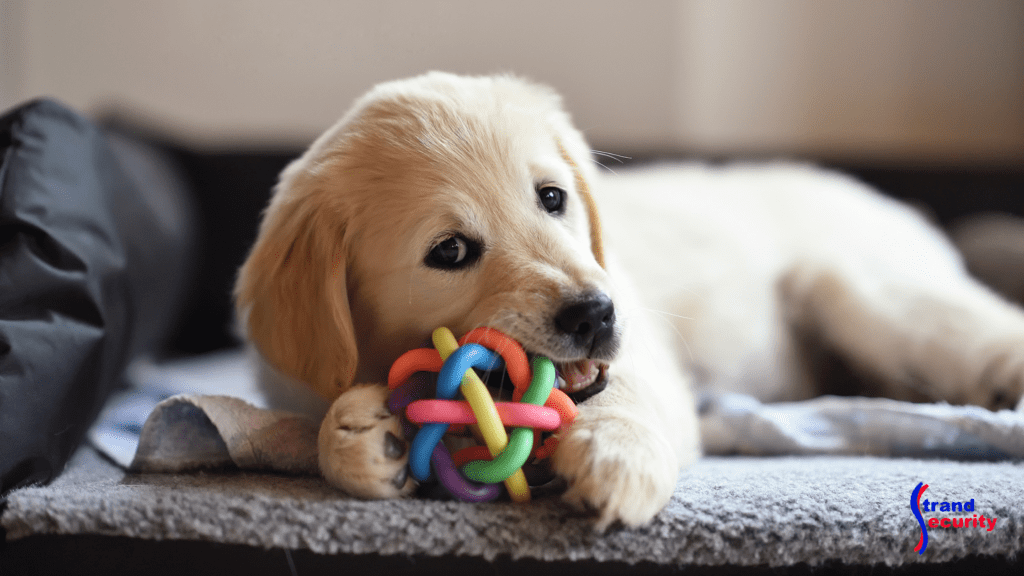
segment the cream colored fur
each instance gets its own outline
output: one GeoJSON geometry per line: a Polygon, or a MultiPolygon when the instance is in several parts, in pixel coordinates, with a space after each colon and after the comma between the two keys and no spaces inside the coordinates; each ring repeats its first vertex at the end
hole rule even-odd
{"type": "Polygon", "coordinates": [[[619,352],[598,359],[610,363],[608,389],[581,405],[580,415],[553,458],[554,469],[568,480],[567,502],[598,511],[598,526],[644,524],[668,502],[680,470],[698,457],[699,441],[692,390],[697,385],[742,391],[767,400],[805,398],[816,392],[795,334],[813,334],[886,383],[888,395],[990,405],[1019,399],[1024,371],[1024,315],[969,278],[951,246],[916,213],[843,176],[794,165],[717,168],[693,164],[598,174],[585,142],[550,89],[510,77],[462,77],[435,73],[375,87],[283,173],[251,254],[241,270],[235,296],[247,334],[265,363],[265,382],[283,405],[326,416],[320,435],[321,466],[327,480],[358,497],[392,497],[408,494],[414,484],[403,475],[406,453],[396,454],[397,419],[381,410],[388,367],[403,351],[421,346],[436,326],[449,326],[457,335],[484,324],[506,331],[529,350],[567,361],[580,359],[555,339],[552,319],[565,300],[594,289],[610,295],[615,303],[619,352]],[[431,245],[453,231],[478,237],[486,248],[478,264],[460,271],[438,271],[422,264],[431,245]],[[535,189],[552,183],[568,192],[565,215],[556,218],[538,207],[535,189]]]}

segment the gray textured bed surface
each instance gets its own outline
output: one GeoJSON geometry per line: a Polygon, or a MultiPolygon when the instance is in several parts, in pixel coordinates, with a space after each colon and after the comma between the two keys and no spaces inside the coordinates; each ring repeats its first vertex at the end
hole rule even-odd
{"type": "Polygon", "coordinates": [[[343,496],[315,477],[238,472],[209,472],[194,474],[129,474],[87,447],[80,449],[66,472],[51,486],[26,488],[13,492],[1,519],[9,541],[33,535],[95,535],[209,541],[269,548],[308,549],[316,553],[464,555],[493,559],[500,556],[546,560],[648,561],[666,565],[817,565],[831,560],[863,565],[953,561],[973,554],[1015,556],[1024,548],[1024,462],[972,462],[827,456],[762,458],[744,457],[708,457],[682,474],[670,504],[650,525],[637,529],[618,528],[597,535],[587,520],[552,499],[539,499],[526,506],[509,503],[473,504],[425,500],[361,501],[343,496]],[[924,497],[936,501],[974,501],[975,513],[926,513],[925,517],[996,517],[995,528],[929,529],[929,545],[922,556],[913,551],[921,530],[910,508],[911,492],[920,481],[930,485],[924,497]]]}

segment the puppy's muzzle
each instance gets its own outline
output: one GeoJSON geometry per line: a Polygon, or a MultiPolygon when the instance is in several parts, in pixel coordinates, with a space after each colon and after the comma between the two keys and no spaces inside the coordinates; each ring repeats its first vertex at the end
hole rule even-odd
{"type": "Polygon", "coordinates": [[[563,307],[555,316],[554,323],[559,332],[569,336],[573,345],[583,351],[589,358],[609,346],[614,339],[615,310],[612,300],[606,295],[600,292],[588,295],[563,307]]]}

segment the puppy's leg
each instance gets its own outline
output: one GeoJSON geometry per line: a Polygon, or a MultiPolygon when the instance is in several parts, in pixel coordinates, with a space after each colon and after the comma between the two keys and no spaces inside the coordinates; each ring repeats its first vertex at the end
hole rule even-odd
{"type": "Polygon", "coordinates": [[[959,404],[973,404],[996,409],[1013,407],[1024,393],[1024,313],[969,277],[953,258],[944,266],[918,269],[878,267],[878,260],[865,267],[851,261],[817,265],[808,262],[798,266],[781,283],[782,298],[793,320],[813,328],[852,362],[879,378],[887,397],[918,401],[942,400],[959,404]]]}
{"type": "Polygon", "coordinates": [[[596,510],[599,515],[597,529],[603,529],[617,520],[631,527],[646,523],[667,504],[675,488],[680,469],[694,462],[699,454],[699,438],[694,401],[686,378],[668,348],[671,338],[661,330],[655,332],[653,326],[644,326],[643,317],[634,317],[617,359],[609,368],[609,382],[605,390],[580,405],[578,417],[552,457],[555,471],[568,480],[570,487],[563,498],[577,508],[596,510]]]}
{"type": "Polygon", "coordinates": [[[400,420],[389,412],[386,404],[388,389],[381,385],[359,385],[351,388],[336,399],[322,422],[318,440],[320,469],[323,475],[329,483],[351,495],[363,498],[392,498],[407,495],[415,489],[415,483],[407,474],[408,447],[402,436],[400,420]]]}

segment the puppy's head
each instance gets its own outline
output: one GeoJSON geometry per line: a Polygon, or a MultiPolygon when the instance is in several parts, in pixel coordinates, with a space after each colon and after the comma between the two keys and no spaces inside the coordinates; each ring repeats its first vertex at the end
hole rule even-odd
{"type": "Polygon", "coordinates": [[[263,220],[257,242],[241,270],[236,290],[237,307],[252,342],[277,369],[309,385],[329,399],[338,395],[354,381],[384,381],[390,364],[404,351],[424,345],[433,329],[445,325],[458,335],[483,325],[503,330],[529,350],[555,359],[570,388],[585,387],[604,375],[597,369],[614,356],[619,334],[603,261],[597,214],[586,184],[593,176],[587,147],[552,90],[508,76],[471,78],[433,73],[380,85],[357,102],[341,121],[318,139],[308,151],[285,170],[263,220]]]}

